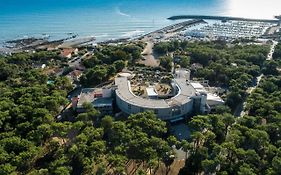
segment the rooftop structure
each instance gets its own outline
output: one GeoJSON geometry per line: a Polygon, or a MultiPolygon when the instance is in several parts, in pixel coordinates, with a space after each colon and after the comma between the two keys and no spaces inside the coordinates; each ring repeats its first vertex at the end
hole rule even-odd
{"type": "Polygon", "coordinates": [[[111,114],[113,109],[113,105],[112,90],[110,89],[92,88],[85,88],[84,90],[83,88],[78,98],[77,109],[76,107],[77,112],[84,112],[83,104],[86,103],[90,103],[92,104],[94,108],[98,109],[101,113],[106,114],[111,114]]]}
{"type": "Polygon", "coordinates": [[[146,88],[146,89],[148,97],[157,97],[158,95],[155,91],[154,87],[150,87],[146,88]]]}
{"type": "Polygon", "coordinates": [[[224,104],[224,102],[220,97],[215,94],[210,93],[206,90],[202,84],[195,82],[190,84],[195,88],[196,92],[203,93],[207,94],[207,100],[206,98],[208,106],[211,108],[215,107],[215,106],[224,104]]]}

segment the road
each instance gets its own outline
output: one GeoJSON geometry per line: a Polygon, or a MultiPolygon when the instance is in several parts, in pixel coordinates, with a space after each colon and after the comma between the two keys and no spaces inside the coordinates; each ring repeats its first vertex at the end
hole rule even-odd
{"type": "MultiPolygon", "coordinates": [[[[242,117],[248,114],[248,110],[247,112],[246,109],[245,110],[247,104],[245,100],[243,103],[239,104],[234,114],[234,116],[242,117]]],[[[262,73],[261,75],[257,77],[257,81],[255,85],[256,86],[250,87],[246,90],[249,95],[258,87],[261,80],[264,76],[262,73]]],[[[273,43],[270,49],[270,51],[268,55],[266,60],[268,61],[272,60],[272,57],[275,50],[275,48],[278,43],[279,42],[273,41],[273,43]]]]}

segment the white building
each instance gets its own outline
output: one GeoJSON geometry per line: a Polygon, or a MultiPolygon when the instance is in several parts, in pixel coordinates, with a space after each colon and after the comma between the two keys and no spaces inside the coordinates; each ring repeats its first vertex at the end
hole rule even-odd
{"type": "Polygon", "coordinates": [[[180,119],[196,111],[201,113],[205,113],[208,108],[206,105],[206,97],[207,97],[205,93],[198,93],[194,87],[184,78],[176,78],[172,81],[176,88],[176,95],[169,99],[145,98],[135,95],[132,91],[130,81],[125,77],[119,77],[115,79],[115,85],[117,86],[116,93],[116,101],[117,105],[124,113],[129,114],[133,114],[149,110],[153,111],[155,114],[163,120],[175,120],[180,119]]]}
{"type": "Polygon", "coordinates": [[[160,119],[164,120],[175,121],[183,119],[187,116],[191,116],[193,114],[205,114],[209,112],[212,107],[224,103],[220,97],[214,95],[207,92],[203,86],[199,83],[191,83],[187,80],[186,76],[183,76],[184,71],[179,71],[181,72],[176,72],[176,75],[171,84],[173,93],[172,97],[163,99],[162,96],[158,95],[155,91],[153,87],[146,88],[148,96],[146,98],[136,95],[132,92],[130,78],[129,80],[127,76],[123,76],[115,78],[115,86],[109,89],[83,89],[78,99],[77,112],[83,112],[83,103],[87,102],[91,102],[93,106],[105,114],[110,114],[113,110],[113,98],[112,93],[115,89],[116,103],[119,109],[124,113],[128,115],[146,111],[153,111],[160,119]]]}

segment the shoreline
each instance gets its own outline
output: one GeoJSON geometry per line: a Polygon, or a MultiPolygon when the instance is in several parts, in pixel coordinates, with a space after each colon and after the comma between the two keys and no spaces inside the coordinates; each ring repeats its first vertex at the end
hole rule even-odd
{"type": "Polygon", "coordinates": [[[191,15],[181,15],[177,16],[173,16],[166,19],[174,21],[180,20],[184,20],[152,31],[135,36],[129,37],[121,37],[114,39],[106,39],[102,41],[96,41],[95,36],[81,37],[74,33],[67,33],[68,36],[64,38],[52,40],[48,40],[52,37],[48,35],[41,37],[30,37],[11,40],[6,41],[0,45],[0,54],[9,54],[18,52],[34,50],[39,49],[51,49],[66,48],[86,46],[97,44],[98,45],[115,44],[127,42],[141,41],[145,41],[153,39],[157,39],[161,36],[170,34],[177,33],[184,30],[189,27],[202,23],[207,23],[203,20],[221,20],[222,22],[231,21],[259,22],[274,23],[280,23],[281,19],[277,18],[276,20],[264,19],[255,19],[235,17],[217,16],[192,15],[191,15]]]}

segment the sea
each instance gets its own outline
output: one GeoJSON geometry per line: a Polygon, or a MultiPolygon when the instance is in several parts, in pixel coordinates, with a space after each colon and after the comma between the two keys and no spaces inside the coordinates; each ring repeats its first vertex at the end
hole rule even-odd
{"type": "Polygon", "coordinates": [[[10,40],[32,37],[44,37],[48,36],[51,40],[61,39],[74,34],[83,37],[95,36],[98,42],[112,39],[133,37],[147,33],[171,24],[176,23],[166,19],[174,15],[217,15],[241,17],[256,18],[273,19],[275,15],[281,15],[281,0],[0,0],[0,45],[10,40]]]}

